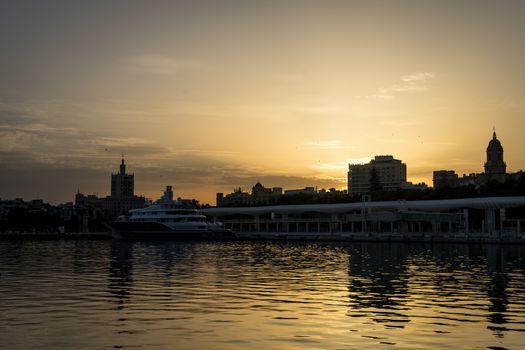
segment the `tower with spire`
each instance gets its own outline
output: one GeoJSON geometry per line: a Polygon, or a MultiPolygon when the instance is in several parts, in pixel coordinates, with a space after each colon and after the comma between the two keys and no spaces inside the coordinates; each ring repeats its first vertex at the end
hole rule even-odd
{"type": "Polygon", "coordinates": [[[111,176],[111,197],[118,198],[134,197],[134,174],[126,174],[126,167],[123,154],[122,156],[119,173],[113,174],[111,176]]]}
{"type": "Polygon", "coordinates": [[[129,210],[143,207],[145,202],[145,198],[141,196],[135,196],[134,191],[134,174],[126,174],[126,166],[123,153],[122,156],[119,172],[111,174],[111,195],[105,198],[104,199],[104,206],[110,216],[115,217],[127,214],[129,210]]]}
{"type": "Polygon", "coordinates": [[[126,168],[124,160],[124,154],[122,154],[122,158],[120,168],[120,174],[125,174],[126,172],[126,168]]]}
{"type": "Polygon", "coordinates": [[[497,139],[495,128],[493,130],[493,136],[488,145],[486,151],[487,159],[484,165],[485,171],[485,175],[489,177],[497,180],[500,178],[504,178],[506,173],[506,164],[504,161],[503,155],[504,151],[500,141],[497,139]]]}

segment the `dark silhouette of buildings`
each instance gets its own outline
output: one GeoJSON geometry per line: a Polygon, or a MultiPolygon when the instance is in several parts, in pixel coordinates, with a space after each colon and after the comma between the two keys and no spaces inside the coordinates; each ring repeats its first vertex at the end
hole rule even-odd
{"type": "Polygon", "coordinates": [[[111,175],[111,197],[118,198],[130,197],[134,196],[134,174],[126,174],[126,166],[124,160],[124,155],[122,158],[119,172],[111,175]]]}
{"type": "Polygon", "coordinates": [[[485,173],[473,173],[459,177],[454,170],[438,170],[433,172],[433,178],[434,188],[437,189],[446,187],[467,186],[471,185],[478,187],[492,181],[503,183],[510,179],[518,179],[522,174],[522,172],[508,174],[506,171],[506,164],[504,161],[504,150],[500,141],[497,137],[494,129],[492,137],[488,144],[486,151],[486,161],[484,164],[485,173]]]}
{"type": "Polygon", "coordinates": [[[283,191],[282,187],[265,188],[259,181],[252,187],[251,193],[245,192],[240,188],[235,188],[233,192],[229,194],[219,193],[216,194],[216,203],[217,207],[245,206],[260,205],[285,204],[291,199],[298,198],[305,200],[311,199],[330,198],[338,196],[346,195],[347,191],[339,191],[334,188],[330,188],[329,190],[322,189],[318,190],[313,187],[306,187],[302,189],[292,189],[283,191]]]}
{"type": "Polygon", "coordinates": [[[251,194],[242,191],[240,187],[235,189],[232,193],[225,195],[222,193],[216,193],[216,202],[217,206],[242,205],[272,204],[283,194],[283,190],[281,187],[267,188],[263,186],[259,181],[252,188],[251,194]]]}
{"type": "Polygon", "coordinates": [[[104,200],[105,206],[110,216],[116,216],[126,214],[129,210],[143,207],[145,203],[145,198],[143,197],[135,196],[134,191],[134,174],[126,174],[126,166],[124,162],[124,157],[123,157],[120,165],[120,169],[119,173],[111,175],[111,195],[104,200]]]}
{"type": "Polygon", "coordinates": [[[493,137],[490,141],[487,148],[486,152],[487,156],[487,160],[484,165],[485,175],[490,177],[492,179],[496,179],[500,181],[504,181],[506,173],[506,164],[503,159],[503,155],[504,151],[500,141],[497,138],[495,130],[493,132],[493,137]]]}
{"type": "Polygon", "coordinates": [[[374,194],[385,191],[392,192],[400,190],[424,190],[429,187],[424,183],[413,184],[407,181],[407,168],[406,164],[390,155],[380,155],[375,157],[369,163],[363,164],[349,164],[348,179],[348,194],[353,195],[374,194]]]}
{"type": "Polygon", "coordinates": [[[459,182],[459,178],[457,173],[453,170],[439,170],[433,172],[433,186],[434,188],[445,187],[450,187],[457,186],[459,182]]]}
{"type": "Polygon", "coordinates": [[[375,177],[384,191],[391,191],[400,189],[406,181],[407,177],[406,164],[390,155],[385,155],[381,156],[377,156],[367,164],[350,164],[348,174],[348,194],[365,194],[370,193],[375,177]]]}
{"type": "Polygon", "coordinates": [[[104,198],[100,198],[95,195],[85,195],[79,192],[75,196],[75,208],[89,216],[114,218],[115,216],[126,214],[129,210],[143,207],[145,203],[145,197],[134,195],[134,174],[127,174],[124,158],[122,158],[119,171],[120,172],[111,174],[111,195],[104,198]]]}

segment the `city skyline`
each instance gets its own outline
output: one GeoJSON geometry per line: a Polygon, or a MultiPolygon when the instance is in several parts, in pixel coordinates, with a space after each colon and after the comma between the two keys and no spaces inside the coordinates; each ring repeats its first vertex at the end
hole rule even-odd
{"type": "MultiPolygon", "coordinates": [[[[130,196],[144,200],[146,197],[135,197],[134,189],[134,173],[127,174],[124,154],[121,154],[119,169],[117,173],[111,172],[110,192],[108,190],[108,198],[121,196],[126,197],[130,196]],[[121,190],[126,191],[126,194],[119,194],[121,190]],[[120,180],[120,177],[124,177],[130,180],[120,180]],[[120,181],[125,181],[121,185],[120,181]]],[[[402,184],[409,186],[404,189],[419,189],[435,187],[436,177],[435,179],[436,173],[441,173],[443,172],[456,174],[456,180],[458,176],[454,170],[433,170],[433,180],[431,183],[421,182],[414,185],[406,176],[406,172],[407,165],[400,160],[394,159],[392,155],[376,155],[370,158],[370,162],[366,162],[364,157],[362,161],[365,163],[355,164],[350,163],[346,164],[351,168],[356,166],[368,169],[373,166],[374,162],[380,160],[389,162],[392,161],[403,165],[404,169],[404,177],[401,178],[400,188],[403,188],[402,184]]],[[[471,179],[479,184],[488,180],[495,180],[499,182],[504,182],[507,180],[503,177],[488,177],[484,179],[484,172],[476,172],[472,173],[462,174],[465,179],[467,179],[465,186],[471,179]],[[480,182],[478,183],[475,179],[480,175],[480,182]]],[[[284,188],[277,185],[274,189],[279,189],[282,195],[282,190],[285,189],[285,192],[303,192],[306,190],[311,189],[315,191],[312,193],[317,193],[318,186],[305,186],[305,188],[284,188]]],[[[351,194],[350,187],[350,178],[348,177],[347,185],[346,188],[337,188],[333,187],[327,188],[318,188],[322,191],[335,189],[337,193],[343,192],[351,194]]],[[[495,139],[501,148],[501,142],[497,138],[495,128],[493,128],[493,136],[486,151],[487,153],[487,161],[489,158],[489,149],[495,139]]],[[[98,192],[91,193],[82,191],[78,187],[77,190],[76,195],[95,195],[95,198],[99,196],[98,192]]],[[[498,156],[491,153],[490,157],[499,157],[500,161],[506,166],[504,159],[504,150],[500,149],[501,155],[498,156]]],[[[241,191],[244,187],[238,185],[233,188],[233,192],[237,191],[241,191]]],[[[511,175],[503,168],[502,172],[497,173],[500,175],[511,175]]],[[[260,186],[264,188],[258,179],[255,186],[260,186]]],[[[521,174],[523,170],[520,169],[516,174],[521,174]]],[[[202,202],[202,204],[213,204],[210,202],[202,202]]],[[[245,188],[249,188],[250,184],[245,184],[245,188]]],[[[149,200],[154,200],[157,198],[152,196],[149,200]]],[[[488,163],[484,163],[485,171],[488,163]]],[[[172,188],[172,185],[166,185],[171,188],[172,188]]],[[[217,193],[217,195],[222,194],[223,193],[217,193]]],[[[58,204],[62,203],[54,203],[58,204]]]]}
{"type": "Polygon", "coordinates": [[[160,3],[154,7],[137,1],[125,4],[98,2],[83,3],[57,2],[50,4],[30,2],[2,3],[0,14],[0,70],[3,78],[0,82],[0,198],[43,198],[54,203],[70,201],[78,188],[85,193],[108,194],[107,178],[124,152],[130,168],[137,175],[135,192],[155,199],[167,183],[173,185],[176,195],[213,203],[216,192],[228,192],[236,186],[247,187],[259,181],[270,187],[299,188],[307,186],[346,188],[347,163],[363,163],[380,154],[392,154],[407,164],[408,181],[432,183],[432,170],[455,169],[459,174],[484,172],[485,148],[495,126],[504,147],[508,173],[525,168],[522,135],[525,125],[524,43],[520,36],[525,27],[521,18],[525,4],[519,1],[389,2],[240,2],[160,3]]]}

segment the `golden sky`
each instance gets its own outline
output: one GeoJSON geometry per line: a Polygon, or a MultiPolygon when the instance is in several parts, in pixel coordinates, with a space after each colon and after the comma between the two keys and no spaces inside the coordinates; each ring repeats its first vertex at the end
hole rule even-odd
{"type": "Polygon", "coordinates": [[[346,188],[348,162],[364,162],[380,154],[391,154],[407,163],[409,181],[431,183],[433,169],[454,169],[459,173],[482,172],[486,148],[494,126],[503,145],[509,172],[525,168],[523,135],[525,130],[525,40],[524,1],[223,1],[128,1],[124,2],[28,1],[4,2],[0,6],[0,198],[43,198],[53,202],[71,201],[78,187],[83,193],[109,194],[109,173],[117,171],[121,153],[125,153],[129,171],[136,174],[136,192],[156,199],[165,185],[172,184],[177,195],[214,203],[215,192],[229,192],[238,185],[247,190],[258,180],[266,186],[297,188],[308,186],[346,188]]]}

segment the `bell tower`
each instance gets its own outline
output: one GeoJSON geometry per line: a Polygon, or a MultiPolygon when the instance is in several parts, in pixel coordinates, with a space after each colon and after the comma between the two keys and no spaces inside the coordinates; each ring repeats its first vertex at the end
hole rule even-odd
{"type": "Polygon", "coordinates": [[[504,151],[500,141],[497,138],[496,133],[494,127],[493,136],[490,141],[486,150],[487,160],[484,166],[486,175],[502,175],[506,174],[506,164],[503,159],[503,155],[504,151]]]}

